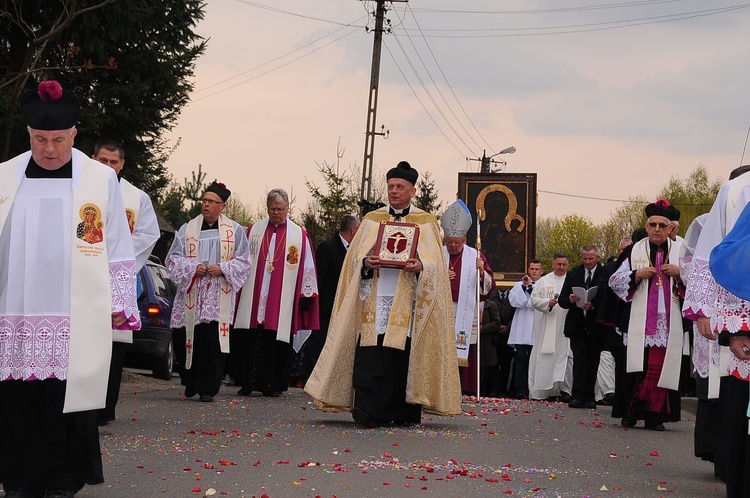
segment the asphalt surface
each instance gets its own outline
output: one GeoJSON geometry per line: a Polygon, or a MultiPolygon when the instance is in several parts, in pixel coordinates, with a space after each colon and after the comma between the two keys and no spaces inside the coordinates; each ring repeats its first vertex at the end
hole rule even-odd
{"type": "MultiPolygon", "coordinates": [[[[694,414],[684,409],[682,422],[668,424],[665,432],[652,432],[639,427],[627,430],[609,416],[612,409],[572,410],[566,404],[500,399],[464,400],[463,415],[448,418],[424,414],[421,427],[364,429],[353,423],[349,413],[328,413],[315,410],[309,397],[296,388],[278,398],[236,396],[236,387],[224,387],[213,403],[200,403],[196,399],[185,399],[177,378],[168,383],[130,373],[123,386],[116,421],[100,429],[105,484],[85,487],[77,496],[82,498],[135,497],[336,497],[465,497],[491,496],[584,497],[590,496],[641,497],[662,496],[725,497],[725,485],[713,476],[713,465],[693,457],[694,414]]],[[[684,407],[694,407],[694,402],[688,399],[684,407]]]]}

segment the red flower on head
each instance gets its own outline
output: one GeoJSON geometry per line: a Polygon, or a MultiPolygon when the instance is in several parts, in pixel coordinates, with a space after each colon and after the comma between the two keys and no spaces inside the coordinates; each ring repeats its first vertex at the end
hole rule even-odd
{"type": "Polygon", "coordinates": [[[47,100],[56,101],[62,98],[63,90],[61,86],[57,81],[53,80],[47,80],[40,83],[38,87],[38,93],[41,100],[47,100]]]}
{"type": "Polygon", "coordinates": [[[226,189],[226,185],[224,183],[218,182],[220,183],[217,183],[219,187],[223,188],[221,189],[226,189]]]}
{"type": "Polygon", "coordinates": [[[660,198],[661,199],[657,199],[655,203],[656,206],[662,208],[668,208],[670,205],[668,201],[666,199],[660,198]]]}

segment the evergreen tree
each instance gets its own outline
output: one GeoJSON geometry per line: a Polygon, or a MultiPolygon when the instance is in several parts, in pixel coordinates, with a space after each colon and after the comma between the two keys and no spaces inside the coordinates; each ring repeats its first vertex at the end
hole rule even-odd
{"type": "Polygon", "coordinates": [[[419,208],[436,216],[440,214],[444,207],[442,201],[438,201],[438,193],[435,184],[435,180],[431,178],[431,173],[426,171],[417,182],[417,193],[413,199],[414,205],[419,208]]]}
{"type": "Polygon", "coordinates": [[[5,160],[28,149],[25,126],[19,114],[19,98],[26,90],[35,89],[42,79],[55,79],[80,99],[81,109],[76,146],[89,155],[98,139],[107,138],[121,142],[126,152],[127,164],[122,174],[153,197],[170,182],[163,165],[169,152],[163,134],[174,126],[181,110],[188,103],[195,61],[205,51],[206,41],[194,33],[194,27],[204,16],[204,0],[92,0],[85,2],[74,0],[4,0],[0,26],[0,160],[5,160]]]}
{"type": "Polygon", "coordinates": [[[337,149],[337,160],[335,166],[324,161],[321,165],[316,163],[318,171],[323,178],[325,189],[306,179],[305,183],[312,198],[301,215],[301,224],[305,227],[315,246],[335,233],[338,229],[341,219],[346,215],[357,213],[358,192],[350,187],[355,182],[351,172],[342,171],[340,164],[344,151],[339,145],[337,149]]]}

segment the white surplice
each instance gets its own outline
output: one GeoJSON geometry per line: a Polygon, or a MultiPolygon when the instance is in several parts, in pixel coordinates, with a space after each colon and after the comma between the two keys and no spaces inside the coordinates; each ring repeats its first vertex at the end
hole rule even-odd
{"type": "Polygon", "coordinates": [[[531,302],[534,308],[541,313],[535,313],[534,322],[534,346],[531,354],[529,370],[529,399],[544,399],[551,396],[559,395],[561,390],[571,391],[569,387],[570,379],[566,380],[566,375],[572,360],[568,338],[564,336],[563,329],[568,310],[556,305],[550,310],[549,301],[561,292],[566,275],[558,276],[551,272],[537,280],[531,295],[531,302]]]}
{"type": "MultiPolygon", "coordinates": [[[[86,313],[106,318],[106,322],[111,322],[110,313],[119,311],[128,319],[122,328],[139,328],[140,322],[135,293],[135,260],[122,198],[114,171],[73,148],[72,178],[53,178],[29,179],[24,176],[31,154],[27,152],[2,164],[0,168],[13,168],[19,184],[0,237],[0,380],[69,379],[66,395],[66,412],[103,408],[109,367],[111,339],[99,330],[71,325],[71,303],[81,300],[71,294],[71,256],[73,244],[82,244],[75,237],[79,213],[73,212],[74,187],[81,178],[83,169],[99,169],[98,174],[106,174],[107,192],[106,219],[103,232],[112,298],[79,304],[86,307],[86,313]],[[77,357],[87,357],[86,361],[69,362],[74,341],[77,357]],[[86,389],[76,385],[79,380],[86,383],[86,389]]],[[[94,271],[93,267],[77,269],[85,277],[94,271]]]]}

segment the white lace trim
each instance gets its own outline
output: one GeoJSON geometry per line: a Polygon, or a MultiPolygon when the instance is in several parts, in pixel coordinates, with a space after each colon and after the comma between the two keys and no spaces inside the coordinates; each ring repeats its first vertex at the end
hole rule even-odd
{"type": "Polygon", "coordinates": [[[109,266],[112,300],[111,312],[123,312],[128,321],[129,328],[140,329],[140,313],[137,304],[136,289],[135,260],[109,262],[109,266]]]}
{"type": "Polygon", "coordinates": [[[729,372],[732,374],[738,374],[743,380],[750,381],[750,361],[743,361],[738,359],[734,354],[730,354],[729,365],[729,372]]]}
{"type": "Polygon", "coordinates": [[[699,316],[711,317],[715,314],[717,305],[718,291],[720,288],[714,279],[710,270],[708,261],[698,258],[694,258],[690,267],[690,271],[688,277],[683,308],[686,317],[692,319],[699,316]]]}
{"type": "Polygon", "coordinates": [[[623,301],[628,301],[628,295],[630,290],[631,274],[631,268],[628,260],[625,260],[613,275],[609,278],[609,285],[612,291],[623,301]]]}
{"type": "Polygon", "coordinates": [[[304,266],[301,287],[300,292],[302,296],[309,297],[315,296],[318,292],[316,274],[314,266],[304,266]]]}
{"type": "Polygon", "coordinates": [[[0,381],[10,379],[32,380],[37,379],[41,380],[49,378],[66,379],[69,359],[70,320],[68,315],[43,315],[39,316],[3,315],[0,319],[0,381]]]}

